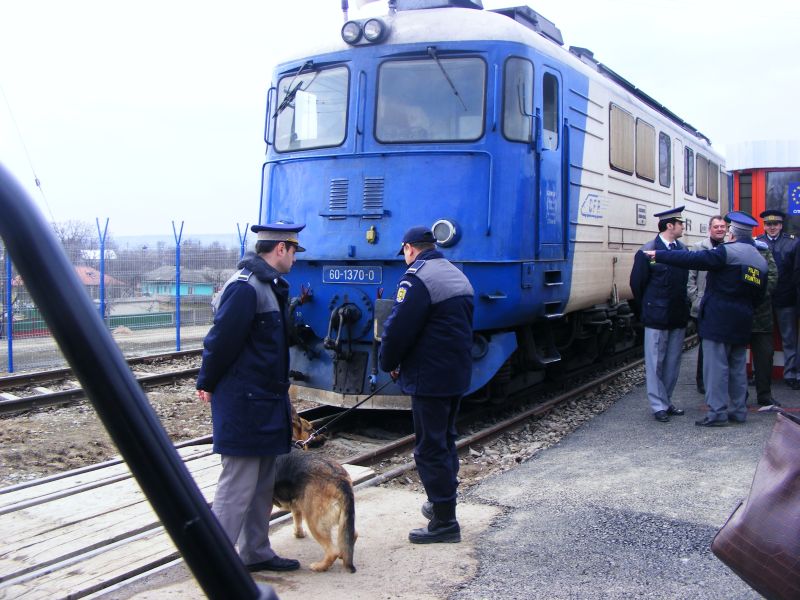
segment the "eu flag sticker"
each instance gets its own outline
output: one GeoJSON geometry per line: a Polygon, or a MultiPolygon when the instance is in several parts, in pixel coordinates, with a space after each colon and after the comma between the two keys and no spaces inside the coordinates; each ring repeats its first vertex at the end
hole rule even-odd
{"type": "Polygon", "coordinates": [[[791,215],[800,215],[800,182],[790,182],[788,185],[788,213],[791,215]]]}

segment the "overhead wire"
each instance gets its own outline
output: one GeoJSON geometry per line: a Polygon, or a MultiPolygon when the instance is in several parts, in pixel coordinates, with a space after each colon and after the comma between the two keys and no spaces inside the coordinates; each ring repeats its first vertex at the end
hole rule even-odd
{"type": "Polygon", "coordinates": [[[3,98],[11,120],[13,124],[32,173],[36,187],[41,195],[46,208],[50,216],[51,222],[56,221],[37,173],[25,142],[20,128],[15,117],[7,96],[3,88],[2,84],[0,84],[0,94],[3,98]]]}

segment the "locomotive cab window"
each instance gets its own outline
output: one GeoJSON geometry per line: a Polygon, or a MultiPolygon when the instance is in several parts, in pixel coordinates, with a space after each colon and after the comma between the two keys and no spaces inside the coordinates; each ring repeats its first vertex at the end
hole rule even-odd
{"type": "Polygon", "coordinates": [[[696,196],[703,199],[707,198],[708,184],[708,159],[699,153],[696,156],[696,196]]]}
{"type": "Polygon", "coordinates": [[[659,132],[659,182],[661,186],[669,188],[671,184],[671,138],[663,132],[659,132]]]}
{"type": "Polygon", "coordinates": [[[519,58],[510,58],[506,61],[504,76],[503,133],[507,139],[526,143],[531,142],[533,107],[533,82],[534,70],[533,65],[530,61],[519,58]]]}
{"type": "Polygon", "coordinates": [[[655,128],[644,120],[636,118],[636,171],[637,177],[653,182],[655,179],[655,128]]]}
{"type": "Polygon", "coordinates": [[[273,115],[276,120],[274,144],[277,151],[282,152],[337,146],[343,143],[346,133],[349,73],[344,66],[322,70],[291,73],[278,81],[278,92],[277,105],[273,115]]]}
{"type": "Polygon", "coordinates": [[[631,114],[615,104],[610,104],[610,164],[612,168],[633,175],[635,157],[634,153],[635,143],[635,123],[634,118],[631,114]]]}
{"type": "Polygon", "coordinates": [[[543,80],[543,124],[542,122],[543,135],[542,146],[547,149],[552,150],[556,150],[558,146],[559,128],[559,86],[558,79],[550,73],[545,73],[543,80]]]}
{"type": "Polygon", "coordinates": [[[375,127],[375,136],[378,141],[388,143],[421,142],[475,141],[483,135],[486,71],[484,62],[478,58],[447,58],[437,56],[433,59],[387,61],[380,66],[378,78],[378,92],[375,127]]]}

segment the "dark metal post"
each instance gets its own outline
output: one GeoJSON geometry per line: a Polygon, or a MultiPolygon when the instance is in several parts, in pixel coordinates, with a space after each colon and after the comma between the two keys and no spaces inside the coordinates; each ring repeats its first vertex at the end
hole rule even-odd
{"type": "Polygon", "coordinates": [[[60,347],[130,469],[206,594],[213,599],[276,598],[271,588],[258,588],[246,570],[177,453],[114,342],[53,234],[27,195],[4,168],[0,167],[0,236],[60,347]]]}
{"type": "Polygon", "coordinates": [[[99,296],[100,312],[101,318],[105,321],[106,314],[105,309],[105,243],[109,220],[108,218],[106,219],[105,226],[102,232],[100,230],[99,218],[96,218],[96,222],[100,244],[100,255],[99,259],[100,273],[99,296]]]}
{"type": "Polygon", "coordinates": [[[245,224],[244,233],[242,231],[240,227],[239,223],[237,223],[237,231],[239,239],[240,245],[240,260],[244,255],[245,251],[247,234],[248,230],[248,223],[245,224]]]}
{"type": "Polygon", "coordinates": [[[7,246],[5,248],[5,267],[6,286],[4,320],[7,339],[7,346],[8,354],[7,361],[8,373],[14,373],[13,354],[13,324],[12,301],[12,264],[9,250],[7,246]]]}
{"type": "Polygon", "coordinates": [[[175,293],[176,301],[176,351],[181,351],[181,284],[180,247],[184,223],[182,220],[179,232],[176,228],[174,220],[172,223],[173,232],[176,243],[176,289],[175,293]]]}

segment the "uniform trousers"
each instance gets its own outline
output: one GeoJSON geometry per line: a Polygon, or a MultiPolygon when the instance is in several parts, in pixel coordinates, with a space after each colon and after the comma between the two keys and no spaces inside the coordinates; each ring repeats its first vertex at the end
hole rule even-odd
{"type": "Polygon", "coordinates": [[[771,384],[773,364],[773,336],[771,332],[751,332],[750,346],[751,350],[757,401],[761,403],[766,403],[770,402],[772,398],[771,389],[771,384]]]}
{"type": "Polygon", "coordinates": [[[794,307],[783,307],[781,308],[774,308],[774,312],[778,325],[782,340],[784,360],[783,375],[784,380],[793,380],[798,378],[798,367],[797,346],[798,342],[797,315],[794,307]]]}
{"type": "Polygon", "coordinates": [[[653,413],[667,410],[671,404],[671,397],[676,384],[679,373],[683,342],[685,335],[685,328],[662,330],[645,327],[644,347],[645,357],[647,395],[653,413]]]}
{"type": "Polygon", "coordinates": [[[271,548],[268,535],[269,517],[272,511],[272,502],[275,473],[275,456],[241,456],[221,455],[222,469],[213,501],[212,510],[222,526],[232,544],[238,541],[240,558],[247,565],[269,560],[276,555],[271,548]]]}
{"type": "Polygon", "coordinates": [[[444,397],[412,396],[412,412],[415,436],[414,456],[419,475],[429,500],[434,503],[454,503],[456,498],[459,463],[455,442],[458,434],[455,425],[461,396],[444,397]]]}
{"type": "Polygon", "coordinates": [[[747,417],[746,401],[747,387],[746,364],[746,345],[732,344],[703,339],[704,361],[704,378],[706,385],[705,401],[708,406],[707,418],[717,421],[735,420],[742,423],[747,417]]]}

